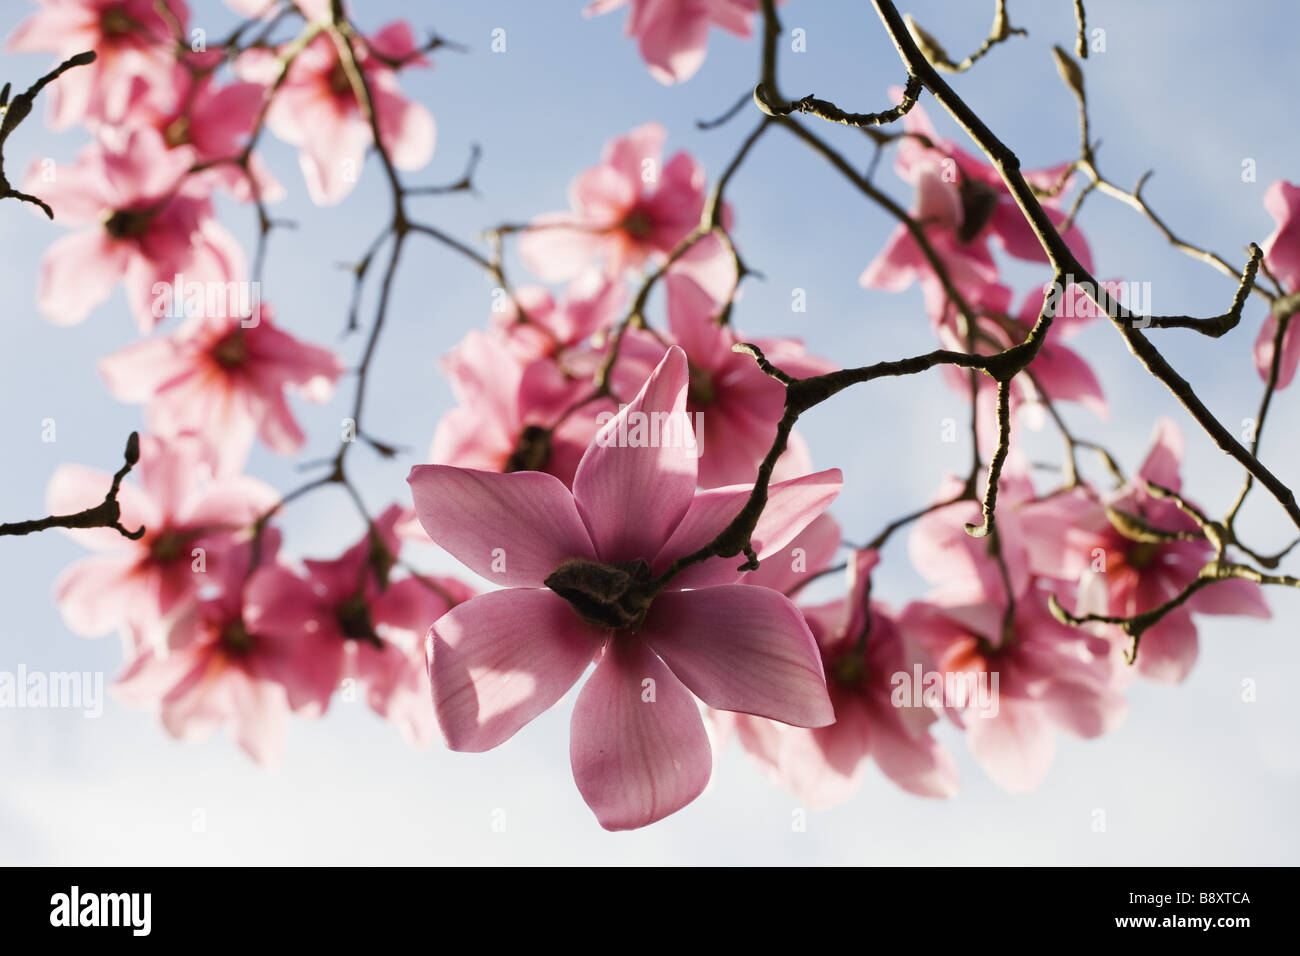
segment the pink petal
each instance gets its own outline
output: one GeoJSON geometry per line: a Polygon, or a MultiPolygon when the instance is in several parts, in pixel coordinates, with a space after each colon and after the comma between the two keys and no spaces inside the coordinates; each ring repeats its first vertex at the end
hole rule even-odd
{"type": "Polygon", "coordinates": [[[979,763],[999,787],[1011,793],[1022,793],[1034,790],[1046,776],[1055,753],[1055,743],[1051,727],[1041,707],[1034,702],[1023,699],[1011,699],[1004,695],[1000,701],[998,715],[991,718],[976,716],[967,722],[967,734],[972,752],[979,763]]]}
{"type": "Polygon", "coordinates": [[[1192,610],[1199,613],[1221,615],[1239,615],[1267,619],[1271,617],[1271,612],[1264,597],[1263,589],[1256,583],[1242,579],[1231,579],[1216,582],[1193,595],[1186,605],[1192,610]]]}
{"type": "Polygon", "coordinates": [[[140,589],[134,586],[135,558],[105,555],[82,559],[64,571],[56,583],[54,594],[68,628],[78,635],[92,637],[108,633],[123,623],[132,609],[133,599],[140,596],[140,589]]]}
{"type": "Polygon", "coordinates": [[[928,797],[949,798],[955,796],[959,788],[958,774],[955,763],[946,749],[928,732],[915,737],[907,731],[897,711],[873,721],[871,733],[871,755],[884,773],[899,786],[910,793],[928,797]]]}
{"type": "Polygon", "coordinates": [[[125,244],[112,240],[103,229],[84,230],[62,237],[49,246],[42,260],[37,293],[38,306],[43,316],[58,325],[71,325],[81,322],[98,306],[106,300],[125,271],[130,252],[125,244]]]}
{"type": "Polygon", "coordinates": [[[374,94],[380,121],[381,132],[385,145],[389,148],[395,167],[407,171],[415,171],[425,166],[433,155],[436,138],[436,126],[432,114],[422,105],[395,94],[375,89],[374,94]]]}
{"type": "Polygon", "coordinates": [[[509,587],[538,587],[564,560],[597,556],[569,490],[555,477],[539,472],[491,473],[440,465],[414,466],[408,478],[419,521],[434,542],[484,578],[509,587]]]}
{"type": "Polygon", "coordinates": [[[611,139],[606,145],[602,153],[602,162],[614,168],[629,182],[636,183],[641,181],[643,165],[647,160],[657,165],[660,159],[667,136],[667,131],[661,124],[652,122],[635,128],[623,135],[611,139]]]}
{"type": "Polygon", "coordinates": [[[577,788],[605,830],[625,830],[646,826],[680,809],[697,797],[708,783],[712,762],[709,740],[695,700],[668,668],[639,639],[612,640],[591,677],[581,690],[572,716],[570,754],[577,788]]]}
{"type": "Polygon", "coordinates": [[[818,727],[833,723],[835,716],[826,688],[820,652],[801,613],[785,596],[773,590],[736,584],[685,591],[665,591],[655,598],[640,634],[682,682],[711,707],[772,718],[795,726],[818,727]]]}
{"type": "Polygon", "coordinates": [[[702,6],[692,3],[660,4],[655,8],[658,16],[645,18],[638,35],[641,55],[655,79],[666,85],[682,82],[694,75],[703,63],[707,50],[708,18],[706,10],[702,6]]]}
{"type": "MultiPolygon", "coordinates": [[[[830,505],[842,488],[842,474],[837,468],[769,485],[767,503],[755,527],[751,541],[760,561],[785,547],[830,505]]],[[[699,492],[695,495],[687,511],[653,561],[653,569],[660,574],[675,560],[705,546],[740,513],[751,492],[749,486],[731,486],[699,492]]],[[[673,589],[694,588],[734,582],[740,579],[739,566],[744,563],[743,555],[729,558],[715,557],[686,568],[671,580],[673,589]]]]}
{"type": "Polygon", "coordinates": [[[1261,245],[1271,271],[1291,291],[1297,291],[1300,286],[1300,188],[1283,180],[1277,180],[1269,187],[1263,204],[1277,223],[1277,228],[1261,245]]]}
{"type": "Polygon", "coordinates": [[[1136,666],[1143,677],[1157,682],[1172,684],[1180,683],[1188,676],[1198,657],[1199,644],[1196,626],[1189,612],[1184,608],[1177,608],[1143,633],[1138,646],[1136,666]]]}
{"type": "Polygon", "coordinates": [[[1170,419],[1162,418],[1157,421],[1152,447],[1138,472],[1139,477],[1175,491],[1181,489],[1180,467],[1185,453],[1185,440],[1179,427],[1170,419]]]}
{"type": "Polygon", "coordinates": [[[831,515],[823,513],[785,546],[774,551],[768,559],[762,561],[759,569],[746,574],[742,580],[747,584],[766,587],[788,594],[802,581],[830,566],[840,543],[841,534],[839,526],[831,515]]]}
{"type": "Polygon", "coordinates": [[[647,559],[657,553],[689,508],[696,482],[696,460],[687,442],[693,442],[685,409],[688,378],[686,355],[678,347],[671,347],[632,403],[604,426],[581,460],[574,478],[573,495],[599,557],[606,562],[647,559]],[[661,426],[658,444],[631,445],[639,433],[649,439],[652,423],[661,426]]]}
{"type": "Polygon", "coordinates": [[[519,236],[518,249],[520,257],[530,272],[547,282],[563,281],[576,275],[599,259],[607,240],[605,236],[593,229],[585,228],[569,213],[557,213],[536,217],[532,225],[539,227],[525,231],[519,236]],[[573,225],[569,229],[559,223],[573,225]]]}
{"type": "MultiPolygon", "coordinates": [[[[1289,324],[1283,339],[1281,360],[1280,360],[1276,388],[1280,389],[1289,386],[1294,379],[1297,369],[1300,364],[1300,321],[1293,320],[1289,324]]],[[[1261,378],[1267,382],[1270,376],[1274,353],[1274,341],[1276,336],[1277,320],[1271,314],[1263,324],[1255,344],[1254,353],[1255,363],[1261,378]]]]}
{"type": "Polygon", "coordinates": [[[899,292],[909,287],[914,280],[918,271],[929,266],[919,246],[906,228],[900,224],[889,236],[884,247],[866,268],[859,278],[859,284],[863,287],[889,292],[899,292]]]}
{"type": "Polygon", "coordinates": [[[547,589],[514,588],[483,594],[453,608],[432,626],[427,641],[430,680],[438,721],[449,748],[456,751],[481,752],[499,746],[540,713],[550,708],[580,677],[604,641],[607,632],[586,625],[566,601],[547,589]]]}

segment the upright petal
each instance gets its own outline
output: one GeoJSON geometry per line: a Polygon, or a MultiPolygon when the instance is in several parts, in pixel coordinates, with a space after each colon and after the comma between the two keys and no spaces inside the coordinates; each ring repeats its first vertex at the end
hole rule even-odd
{"type": "Polygon", "coordinates": [[[1175,491],[1180,490],[1181,480],[1179,472],[1185,449],[1185,439],[1179,427],[1170,419],[1162,418],[1156,424],[1152,447],[1139,470],[1139,477],[1175,491]]]}
{"type": "Polygon", "coordinates": [[[603,561],[648,560],[658,553],[688,509],[693,496],[697,474],[695,457],[685,408],[688,377],[686,356],[679,347],[669,349],[634,401],[603,426],[581,460],[574,478],[573,495],[599,556],[603,561]]]}

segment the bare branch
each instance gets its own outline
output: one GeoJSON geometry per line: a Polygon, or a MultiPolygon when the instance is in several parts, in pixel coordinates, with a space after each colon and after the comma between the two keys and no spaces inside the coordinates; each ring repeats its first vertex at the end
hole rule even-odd
{"type": "Polygon", "coordinates": [[[57,527],[71,529],[105,528],[114,529],[128,539],[137,540],[143,536],[146,530],[143,526],[131,532],[120,524],[121,514],[118,496],[122,481],[139,460],[139,435],[133,431],[128,439],[124,453],[124,464],[113,476],[110,487],[103,501],[95,506],[74,514],[51,516],[38,519],[0,524],[0,536],[13,535],[25,535],[57,527]]]}

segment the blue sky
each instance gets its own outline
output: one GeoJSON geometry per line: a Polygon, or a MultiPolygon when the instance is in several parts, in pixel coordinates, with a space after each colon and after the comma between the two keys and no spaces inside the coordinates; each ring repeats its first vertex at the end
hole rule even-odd
{"type": "MultiPolygon", "coordinates": [[[[149,715],[109,702],[98,721],[59,711],[0,711],[0,863],[240,862],[975,863],[1294,863],[1300,860],[1298,716],[1289,703],[1300,668],[1296,594],[1270,591],[1274,622],[1202,619],[1202,661],[1182,688],[1134,687],[1127,723],[1099,742],[1060,738],[1057,762],[1037,793],[1005,796],[980,773],[957,734],[944,730],[962,773],[962,794],[947,804],[907,797],[872,770],[856,799],[793,830],[794,797],[770,785],[733,745],[708,793],[677,815],[637,834],[604,834],[578,796],[568,768],[568,700],[493,754],[413,751],[364,708],[340,703],[322,722],[294,721],[284,768],[261,772],[222,735],[197,746],[170,741],[149,715]],[[1242,680],[1257,681],[1257,702],[1241,702],[1242,680]],[[1108,828],[1093,832],[1098,808],[1108,828]]],[[[750,116],[705,133],[693,121],[721,113],[756,81],[757,45],[714,33],[704,69],[686,85],[666,89],[651,79],[622,31],[625,13],[585,21],[580,2],[368,2],[356,5],[363,28],[401,16],[469,45],[469,54],[439,53],[433,71],[405,73],[402,86],[435,113],[440,142],[421,183],[455,180],[474,141],[483,146],[477,195],[420,200],[420,216],[473,243],[481,228],[563,207],[567,184],[612,135],[656,119],[715,176],[751,128],[750,116]],[[488,52],[492,29],[506,30],[506,52],[488,52]]],[[[1101,169],[1122,185],[1155,168],[1146,196],[1175,230],[1236,260],[1272,229],[1262,196],[1274,178],[1300,179],[1300,139],[1290,118],[1296,10],[1283,0],[1228,11],[1213,1],[1092,2],[1088,23],[1106,30],[1106,52],[1090,57],[1086,73],[1101,169]],[[1256,159],[1257,182],[1241,182],[1242,159],[1256,159]]],[[[731,192],[742,253],[765,278],[748,284],[733,319],[745,333],[801,335],[812,350],[843,364],[863,364],[934,347],[917,290],[894,296],[860,290],[856,279],[893,224],[785,133],[772,130],[736,177],[731,192]],[[790,313],[791,289],[807,289],[808,311],[790,313]]],[[[41,514],[45,482],[60,462],[114,468],[140,412],[107,396],[94,361],[136,337],[120,292],[78,328],[54,328],[34,308],[39,255],[63,230],[8,202],[0,206],[5,374],[0,380],[0,508],[6,520],[41,514]],[[40,442],[44,418],[56,419],[58,441],[40,442]]],[[[359,450],[350,458],[372,512],[405,495],[405,471],[422,456],[451,395],[434,362],[489,314],[491,281],[441,247],[413,239],[374,368],[367,417],[377,435],[413,450],[390,464],[359,450]]],[[[861,539],[930,498],[945,471],[965,468],[967,448],[939,441],[940,421],[966,412],[934,373],[851,391],[800,423],[819,467],[841,466],[847,482],[834,511],[850,539],[861,539]]],[[[334,264],[355,259],[388,213],[382,175],[372,162],[345,204],[318,210],[307,200],[292,150],[266,136],[265,155],[292,193],[276,212],[300,225],[273,236],[264,294],[294,334],[337,347],[354,362],[361,339],[342,337],[350,278],[334,264]]],[[[1074,109],[1051,64],[1050,44],[1073,45],[1071,3],[1020,1],[1011,14],[1031,35],[1005,44],[952,84],[1032,169],[1070,158],[1077,147],[1074,109]]],[[[48,594],[56,575],[82,552],[58,533],[0,541],[0,669],[119,671],[116,640],[86,641],[67,632],[48,594]]],[[[1227,506],[1240,476],[1123,347],[1115,331],[1097,324],[1076,341],[1100,375],[1112,409],[1109,423],[1078,410],[1069,421],[1136,465],[1158,415],[1172,415],[1188,433],[1187,489],[1214,511],[1227,506]]],[[[806,31],[807,53],[781,56],[784,93],[816,92],[849,108],[877,109],[904,72],[866,3],[788,0],[782,19],[806,31]]],[[[1215,314],[1229,303],[1234,283],[1171,250],[1150,225],[1123,207],[1095,195],[1081,218],[1102,276],[1151,282],[1154,311],[1215,314]]],[[[1249,355],[1264,310],[1255,304],[1236,333],[1217,341],[1171,331],[1159,343],[1227,424],[1253,415],[1260,389],[1249,355]]],[[[328,490],[294,505],[284,524],[290,554],[332,557],[361,531],[344,495],[328,490]]],[[[905,7],[956,56],[984,38],[993,4],[916,0],[905,7]]],[[[11,174],[36,157],[72,158],[85,134],[44,131],[34,117],[7,144],[11,174]]],[[[1289,436],[1295,395],[1283,392],[1264,443],[1265,458],[1284,479],[1300,482],[1300,456],[1289,436]]],[[[298,406],[313,441],[302,460],[328,455],[352,395],[349,380],[328,407],[298,406]]],[[[921,593],[900,534],[886,552],[875,591],[896,606],[921,593]]],[[[1242,523],[1265,552],[1288,542],[1282,513],[1257,494],[1242,523]]],[[[283,489],[295,483],[294,462],[256,451],[248,469],[283,489]]],[[[0,76],[20,87],[45,69],[44,59],[0,54],[0,76]]],[[[219,36],[231,19],[218,0],[194,0],[192,21],[219,36]]],[[[865,162],[859,134],[823,125],[817,132],[865,162]]],[[[251,248],[252,216],[230,205],[222,218],[251,248]]],[[[1047,277],[1025,266],[1007,267],[1018,296],[1047,277]]],[[[29,5],[0,0],[0,30],[10,30],[29,5]]],[[[884,163],[877,181],[905,204],[911,197],[884,163]]],[[[1046,430],[1029,447],[1055,457],[1058,439],[1046,430]]],[[[921,103],[944,131],[953,131],[928,96],[921,103]]]]}

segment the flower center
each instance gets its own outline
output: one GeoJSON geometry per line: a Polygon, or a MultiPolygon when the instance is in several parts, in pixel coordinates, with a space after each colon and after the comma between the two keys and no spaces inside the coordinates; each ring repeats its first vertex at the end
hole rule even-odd
{"type": "Polygon", "coordinates": [[[103,223],[105,230],[112,239],[135,239],[141,237],[147,232],[154,213],[148,210],[116,210],[107,215],[103,223]]]}
{"type": "Polygon", "coordinates": [[[150,545],[149,553],[153,560],[162,563],[174,561],[181,556],[185,548],[187,540],[185,535],[177,531],[167,530],[155,537],[150,545]]]}
{"type": "Polygon", "coordinates": [[[190,143],[191,123],[189,117],[181,115],[168,124],[162,131],[163,139],[169,147],[173,148],[190,143]]]}
{"type": "Polygon", "coordinates": [[[690,406],[698,407],[711,404],[716,396],[714,384],[709,373],[692,363],[688,363],[689,374],[688,395],[688,402],[690,406]]]}
{"type": "Polygon", "coordinates": [[[634,239],[643,240],[650,236],[653,228],[653,222],[647,212],[639,208],[634,208],[625,218],[622,223],[623,230],[634,239]]]}
{"type": "Polygon", "coordinates": [[[255,643],[255,638],[247,629],[242,620],[235,620],[226,624],[222,629],[220,635],[221,645],[229,652],[236,654],[242,654],[251,650],[255,643]]]}
{"type": "Polygon", "coordinates": [[[355,594],[338,605],[335,610],[336,620],[345,638],[367,642],[382,649],[384,643],[374,630],[368,603],[363,594],[355,594]]]}
{"type": "Polygon", "coordinates": [[[336,96],[341,97],[352,95],[353,91],[352,83],[347,71],[341,61],[335,63],[330,72],[328,81],[331,92],[336,96]]]}
{"type": "Polygon", "coordinates": [[[242,333],[242,328],[238,328],[219,340],[211,350],[211,355],[214,361],[223,368],[230,369],[235,368],[243,364],[248,356],[247,344],[242,333]]]}
{"type": "Polygon", "coordinates": [[[972,241],[988,223],[996,209],[999,199],[999,193],[995,188],[981,181],[966,179],[961,184],[959,188],[963,210],[963,220],[957,232],[958,239],[963,243],[972,241]]]}
{"type": "Polygon", "coordinates": [[[1159,552],[1160,546],[1158,542],[1136,542],[1128,551],[1126,557],[1126,563],[1132,568],[1139,570],[1149,567],[1159,552]]]}
{"type": "Polygon", "coordinates": [[[107,37],[120,37],[130,34],[136,29],[137,25],[133,19],[120,7],[114,7],[105,10],[100,19],[100,29],[102,34],[107,37]]]}
{"type": "Polygon", "coordinates": [[[550,440],[550,433],[546,428],[535,425],[529,425],[522,430],[515,448],[507,459],[504,470],[508,473],[520,471],[541,471],[549,460],[551,451],[550,440]]]}
{"type": "Polygon", "coordinates": [[[847,687],[856,687],[865,680],[866,672],[864,656],[854,650],[850,651],[842,655],[831,664],[829,671],[832,677],[841,684],[847,687]]]}
{"type": "Polygon", "coordinates": [[[651,568],[644,559],[610,564],[575,558],[565,561],[545,579],[545,585],[567,601],[584,620],[599,627],[632,630],[639,628],[658,589],[653,586],[651,568]]]}

